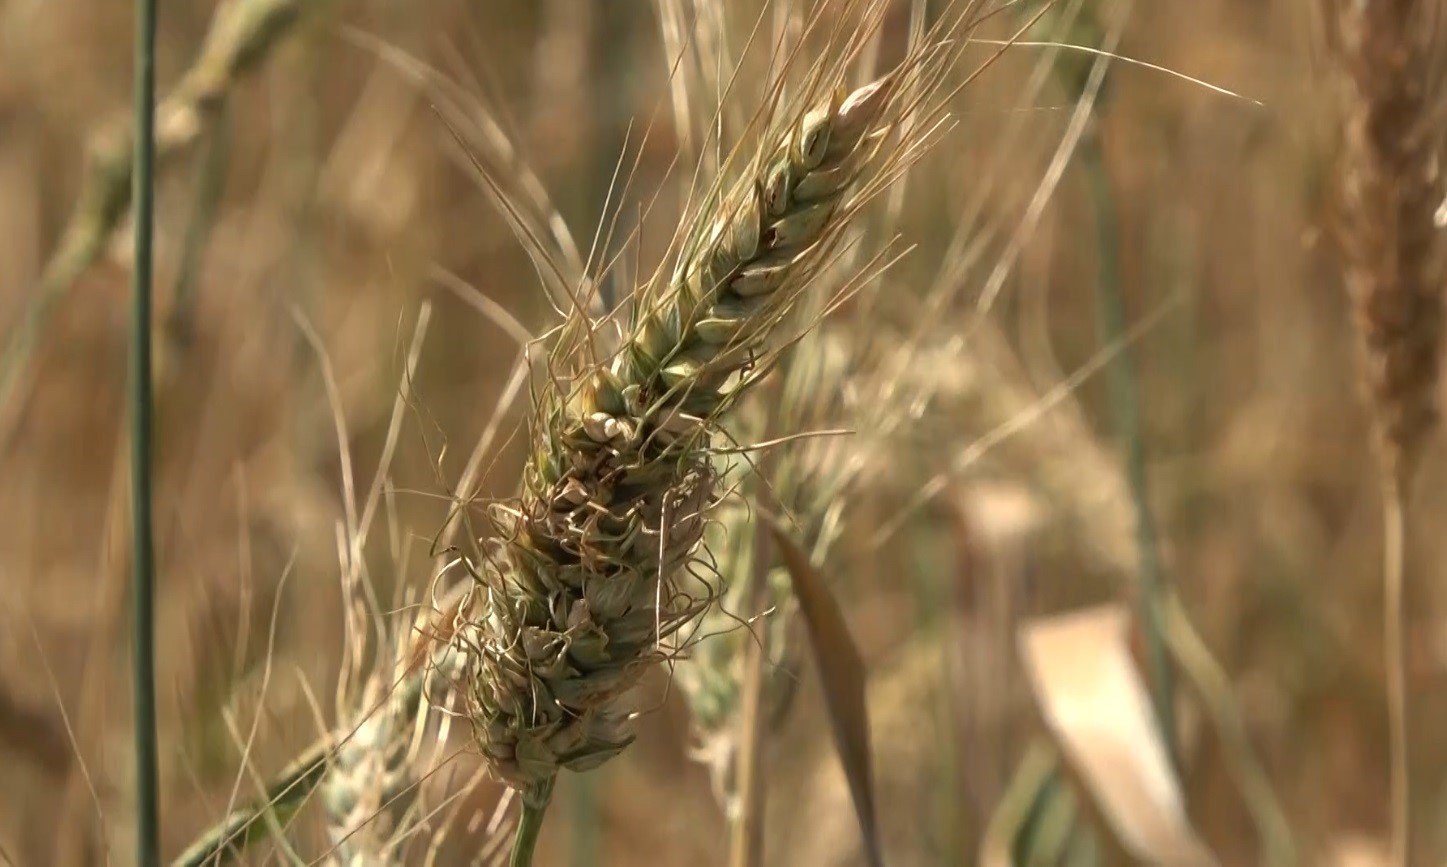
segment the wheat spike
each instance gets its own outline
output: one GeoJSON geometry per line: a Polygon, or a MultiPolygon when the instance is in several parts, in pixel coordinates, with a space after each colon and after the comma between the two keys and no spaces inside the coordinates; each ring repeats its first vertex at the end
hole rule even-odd
{"type": "Polygon", "coordinates": [[[370,678],[358,704],[358,719],[340,736],[320,787],[332,849],[330,862],[348,867],[377,867],[405,863],[394,842],[406,836],[407,800],[428,769],[410,747],[419,721],[424,721],[433,690],[457,681],[461,675],[461,656],[453,644],[428,642],[434,656],[424,665],[413,659],[399,658],[395,675],[385,670],[370,678]]]}
{"type": "Polygon", "coordinates": [[[640,291],[632,325],[612,362],[582,370],[570,385],[555,379],[537,397],[533,433],[537,446],[519,500],[494,510],[501,538],[473,570],[485,597],[484,612],[463,635],[469,647],[470,714],[482,753],[496,777],[525,793],[540,797],[560,768],[586,771],[621,751],[630,742],[634,704],[626,697],[644,671],[667,654],[662,643],[705,612],[713,598],[686,593],[678,579],[695,555],[717,494],[718,475],[711,449],[719,415],[757,378],[768,336],[802,290],[812,283],[857,201],[859,179],[902,107],[895,101],[899,71],[845,96],[836,90],[801,117],[765,136],[760,159],[685,232],[682,256],[671,278],[640,291]]]}
{"type": "Polygon", "coordinates": [[[1373,407],[1377,441],[1386,472],[1400,485],[1408,481],[1438,416],[1436,396],[1442,323],[1442,272],[1440,231],[1434,224],[1434,213],[1444,197],[1440,164],[1440,114],[1435,113],[1435,29],[1429,5],[1408,0],[1343,3],[1341,19],[1341,59],[1349,82],[1343,160],[1348,285],[1356,308],[1366,383],[1373,407]]]}
{"type": "Polygon", "coordinates": [[[1413,863],[1411,831],[1411,769],[1406,664],[1407,629],[1404,603],[1406,516],[1409,489],[1425,444],[1438,423],[1437,389],[1442,322],[1442,245],[1434,217],[1442,196],[1440,113],[1440,7],[1414,0],[1354,0],[1341,5],[1339,57],[1348,85],[1343,155],[1346,279],[1355,307],[1365,382],[1371,403],[1383,491],[1384,543],[1383,547],[1384,645],[1389,728],[1392,864],[1404,867],[1413,863]]]}

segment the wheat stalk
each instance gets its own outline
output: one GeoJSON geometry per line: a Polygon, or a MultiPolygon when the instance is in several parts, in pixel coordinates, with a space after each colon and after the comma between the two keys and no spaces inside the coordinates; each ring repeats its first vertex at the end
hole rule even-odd
{"type": "Polygon", "coordinates": [[[1411,864],[1410,814],[1411,794],[1403,600],[1406,497],[1426,442],[1438,422],[1437,389],[1442,320],[1442,250],[1433,214],[1442,198],[1440,114],[1435,113],[1441,69],[1437,33],[1441,12],[1415,0],[1364,0],[1340,5],[1338,58],[1348,83],[1343,149],[1346,280],[1355,306],[1364,378],[1371,406],[1384,498],[1384,633],[1390,732],[1393,864],[1411,864]]]}

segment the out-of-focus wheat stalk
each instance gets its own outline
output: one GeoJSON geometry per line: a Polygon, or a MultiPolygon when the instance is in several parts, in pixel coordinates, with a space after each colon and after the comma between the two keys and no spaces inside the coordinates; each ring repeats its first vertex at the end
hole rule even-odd
{"type": "MultiPolygon", "coordinates": [[[[0,353],[0,418],[7,422],[0,429],[0,442],[7,438],[11,418],[21,410],[15,406],[28,361],[54,309],[78,277],[99,259],[129,211],[132,198],[132,159],[135,146],[135,125],[121,122],[101,129],[89,144],[81,192],[55,250],[48,259],[22,317],[0,353]]],[[[307,0],[231,0],[219,6],[197,59],[156,108],[155,151],[157,167],[162,168],[197,142],[211,126],[228,94],[242,78],[259,66],[302,16],[307,0]]]]}
{"type": "Polygon", "coordinates": [[[1342,158],[1347,276],[1362,342],[1365,380],[1372,404],[1379,456],[1391,484],[1404,488],[1410,483],[1426,441],[1436,427],[1439,412],[1434,391],[1438,378],[1442,312],[1442,246],[1434,215],[1443,198],[1439,99],[1442,46],[1439,35],[1442,13],[1434,4],[1405,0],[1373,0],[1342,4],[1340,59],[1350,82],[1342,158]]]}
{"type": "Polygon", "coordinates": [[[386,822],[394,800],[419,781],[423,767],[409,747],[412,734],[434,702],[441,703],[433,691],[459,681],[462,660],[446,634],[433,631],[451,625],[466,588],[460,585],[432,603],[409,634],[397,635],[391,667],[383,663],[356,702],[353,714],[298,755],[267,789],[266,796],[254,804],[236,809],[201,835],[173,862],[176,867],[197,867],[229,860],[242,854],[252,842],[268,833],[265,818],[274,816],[283,824],[318,790],[323,798],[333,850],[331,856],[339,863],[352,867],[397,863],[390,844],[397,831],[386,822]]]}
{"type": "Polygon", "coordinates": [[[1441,152],[1442,10],[1438,4],[1405,0],[1364,0],[1339,4],[1337,23],[1337,58],[1347,81],[1342,161],[1344,244],[1347,283],[1355,307],[1364,378],[1372,409],[1384,504],[1384,653],[1387,669],[1391,761],[1392,863],[1404,867],[1412,863],[1410,751],[1406,683],[1404,590],[1406,517],[1410,488],[1425,445],[1438,421],[1437,391],[1441,346],[1443,274],[1441,233],[1433,218],[1443,195],[1441,152]]]}

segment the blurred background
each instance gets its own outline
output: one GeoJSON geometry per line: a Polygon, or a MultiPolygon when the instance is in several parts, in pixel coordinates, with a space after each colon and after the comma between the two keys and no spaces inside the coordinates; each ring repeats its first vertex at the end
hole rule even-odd
{"type": "MultiPolygon", "coordinates": [[[[869,394],[887,370],[898,431],[873,443],[826,569],[866,660],[882,831],[891,864],[974,864],[1024,757],[1050,739],[1020,664],[1016,631],[1034,618],[1107,602],[1134,606],[1142,568],[1128,458],[1139,446],[1160,566],[1226,677],[1233,706],[1307,863],[1373,864],[1388,821],[1381,635],[1380,506],[1331,220],[1337,123],[1313,3],[1236,0],[1128,4],[1089,0],[1060,7],[949,101],[952,122],[862,226],[912,248],[868,295],[874,315],[830,319],[830,339],[864,347],[845,374],[869,394]],[[1188,76],[1117,61],[1089,106],[1092,55],[1052,50],[1049,41],[1096,46],[1188,76]],[[1138,439],[1100,362],[1126,357],[1139,408],[1138,439]],[[1103,282],[1119,290],[1130,341],[1101,331],[1103,282]]],[[[534,267],[471,161],[482,162],[526,212],[561,217],[582,251],[624,252],[615,282],[623,286],[656,268],[680,216],[700,147],[676,124],[669,28],[721,9],[723,45],[739,51],[771,4],[570,0],[239,0],[162,6],[159,70],[164,106],[157,225],[159,670],[165,852],[176,853],[340,717],[348,638],[337,524],[385,470],[363,576],[380,600],[416,599],[440,562],[434,547],[468,456],[490,423],[500,425],[480,474],[482,496],[513,494],[523,458],[527,390],[506,392],[523,331],[538,336],[557,322],[534,267]],[[403,376],[423,312],[428,319],[411,378],[403,376]]],[[[129,530],[125,412],[129,231],[105,190],[131,95],[130,5],[81,0],[0,1],[0,316],[7,348],[0,408],[0,855],[14,865],[130,863],[129,530]]],[[[588,778],[564,777],[539,858],[543,864],[726,864],[727,825],[681,691],[660,683],[637,745],[588,778]]],[[[856,865],[863,857],[815,676],[801,660],[788,709],[770,738],[767,863],[856,865]]],[[[1447,661],[1442,535],[1411,535],[1408,610],[1417,824],[1424,865],[1447,858],[1447,661]]],[[[1185,685],[1178,703],[1182,787],[1193,826],[1224,864],[1261,863],[1253,815],[1207,701],[1185,685]]],[[[439,856],[448,864],[479,859],[497,789],[474,783],[439,856]]],[[[1440,449],[1423,466],[1413,521],[1423,528],[1447,515],[1440,449]]],[[[936,21],[946,4],[897,2],[880,34],[881,64],[899,48],[916,13],[936,21]]],[[[307,863],[327,850],[311,808],[298,818],[296,848],[307,863]]],[[[765,89],[760,63],[745,64],[730,99],[756,104],[765,89]]],[[[1007,39],[1030,15],[1014,7],[991,18],[975,35],[1007,39]]],[[[1104,821],[1080,798],[1074,828],[1100,828],[1099,860],[1116,860],[1104,821]]],[[[998,50],[984,41],[962,52],[956,84],[998,50]]],[[[478,766],[464,753],[435,786],[457,786],[478,766]]],[[[707,106],[689,103],[693,125],[707,130],[707,106]]],[[[257,849],[256,863],[283,862],[281,850],[257,849]]]]}

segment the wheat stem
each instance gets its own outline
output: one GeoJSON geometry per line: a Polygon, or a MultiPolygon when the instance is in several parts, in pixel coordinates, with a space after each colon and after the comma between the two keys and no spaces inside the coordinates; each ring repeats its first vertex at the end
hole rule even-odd
{"type": "MultiPolygon", "coordinates": [[[[738,718],[739,747],[734,757],[734,775],[738,785],[739,809],[732,819],[730,851],[730,864],[736,867],[757,867],[764,863],[764,837],[767,790],[767,770],[764,758],[768,734],[767,708],[764,694],[771,633],[770,623],[763,623],[756,635],[751,635],[746,650],[741,684],[742,696],[738,718]]],[[[746,612],[749,617],[761,617],[769,601],[769,574],[774,561],[774,547],[771,537],[766,532],[754,532],[752,540],[751,562],[748,567],[750,584],[746,612]]],[[[769,494],[773,456],[766,455],[757,479],[756,508],[773,508],[774,504],[769,494]]]]}
{"type": "Polygon", "coordinates": [[[133,319],[131,379],[133,536],[133,690],[135,731],[137,863],[143,867],[159,865],[159,780],[155,700],[154,577],[154,536],[152,528],[153,418],[151,327],[154,205],[156,0],[141,0],[136,4],[135,115],[137,138],[133,156],[133,199],[135,203],[134,264],[132,277],[133,319]]]}
{"type": "Polygon", "coordinates": [[[1436,4],[1407,0],[1340,3],[1338,56],[1348,85],[1342,145],[1347,281],[1355,306],[1364,377],[1371,402],[1383,498],[1384,544],[1383,574],[1384,640],[1389,731],[1392,864],[1404,867],[1412,862],[1410,831],[1411,787],[1405,664],[1404,561],[1407,498],[1424,448],[1437,426],[1442,317],[1442,240],[1433,218],[1444,192],[1440,162],[1442,92],[1439,71],[1441,13],[1436,4]]]}
{"type": "Polygon", "coordinates": [[[604,770],[578,775],[573,782],[570,804],[572,817],[571,854],[570,862],[573,867],[594,867],[602,862],[599,849],[601,818],[599,807],[599,776],[604,770]]]}
{"type": "Polygon", "coordinates": [[[1235,698],[1229,677],[1203,640],[1178,596],[1170,594],[1165,603],[1166,637],[1174,659],[1198,692],[1216,728],[1231,770],[1241,791],[1245,807],[1256,825],[1261,844],[1259,863],[1265,867],[1294,867],[1299,861],[1289,824],[1264,768],[1252,747],[1244,719],[1235,698]]]}
{"type": "Polygon", "coordinates": [[[1118,434],[1122,441],[1127,479],[1135,515],[1140,605],[1155,712],[1172,765],[1180,770],[1174,703],[1175,679],[1165,639],[1163,607],[1168,588],[1159,563],[1157,533],[1150,504],[1145,453],[1136,383],[1127,333],[1119,263],[1119,225],[1109,172],[1097,129],[1081,139],[1080,156],[1088,180],[1098,233],[1099,274],[1097,284],[1097,314],[1102,340],[1108,345],[1121,347],[1107,366],[1107,385],[1118,434]]]}
{"type": "Polygon", "coordinates": [[[173,293],[174,302],[165,328],[171,339],[184,345],[193,338],[196,298],[207,244],[215,227],[225,183],[232,143],[232,123],[228,106],[224,103],[218,111],[218,118],[204,157],[196,175],[196,191],[190,218],[187,223],[173,293]]]}
{"type": "Polygon", "coordinates": [[[555,783],[556,777],[551,775],[522,797],[522,808],[510,861],[510,867],[531,867],[534,853],[555,783]]]}
{"type": "Polygon", "coordinates": [[[1412,864],[1410,830],[1411,779],[1408,718],[1407,713],[1404,609],[1403,605],[1405,562],[1405,507],[1401,486],[1389,478],[1383,489],[1384,547],[1383,564],[1383,586],[1384,594],[1383,633],[1389,730],[1391,829],[1391,864],[1404,867],[1412,864]]]}

